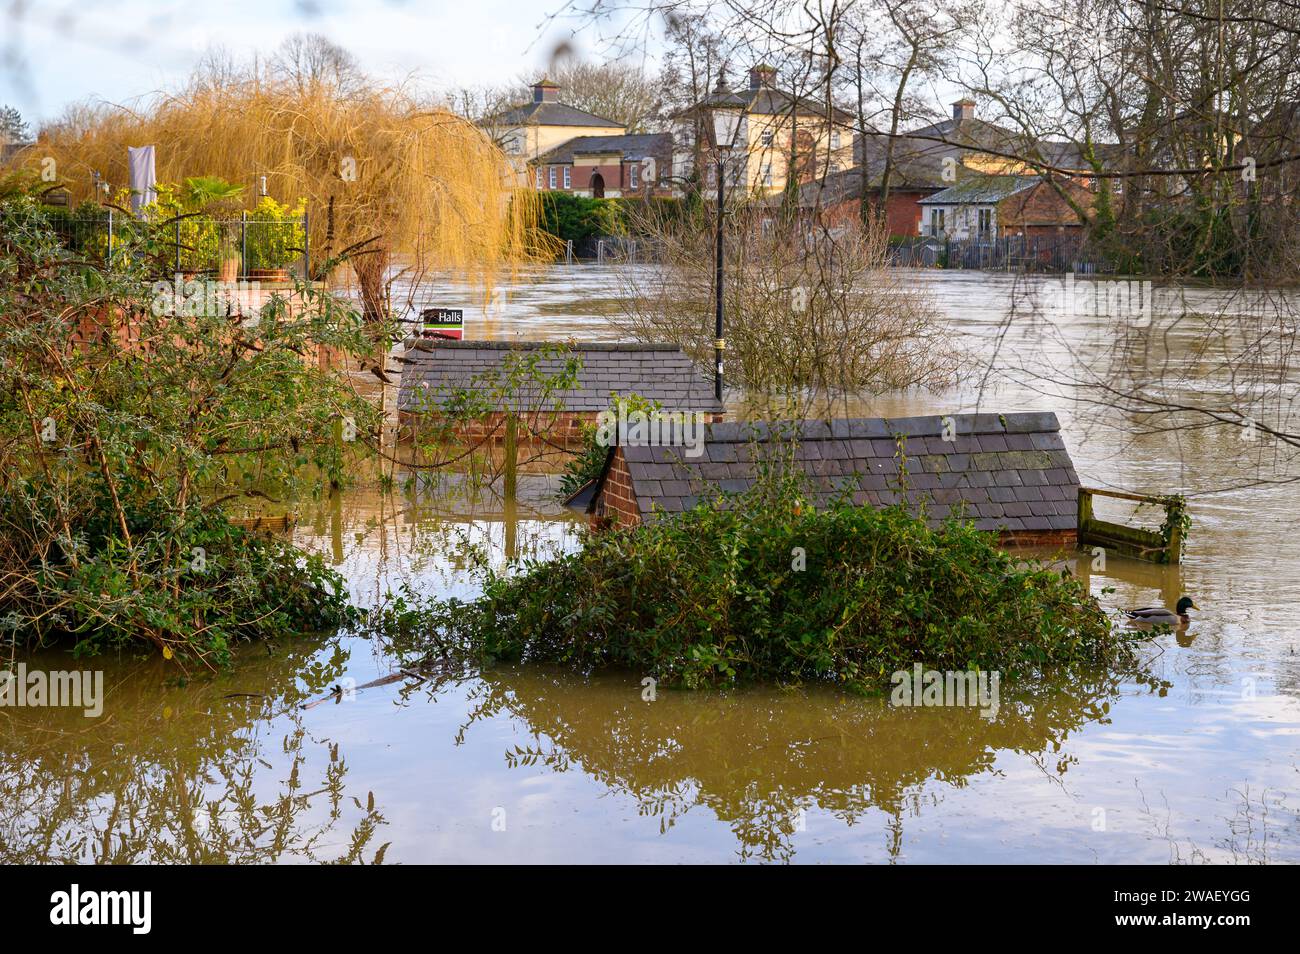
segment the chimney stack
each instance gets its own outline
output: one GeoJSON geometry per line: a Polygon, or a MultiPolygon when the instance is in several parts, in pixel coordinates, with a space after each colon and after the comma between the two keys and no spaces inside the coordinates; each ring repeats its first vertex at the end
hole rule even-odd
{"type": "Polygon", "coordinates": [[[953,119],[958,121],[970,119],[975,119],[976,102],[969,98],[964,97],[952,104],[953,114],[953,119]]]}
{"type": "Polygon", "coordinates": [[[557,101],[559,85],[544,77],[532,86],[533,96],[533,101],[536,103],[557,101]]]}
{"type": "Polygon", "coordinates": [[[776,69],[768,64],[758,64],[751,69],[749,76],[749,89],[771,88],[775,85],[776,69]]]}

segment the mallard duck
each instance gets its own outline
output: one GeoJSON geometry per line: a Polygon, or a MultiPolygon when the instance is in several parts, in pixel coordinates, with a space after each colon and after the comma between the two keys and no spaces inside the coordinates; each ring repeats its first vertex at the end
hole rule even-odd
{"type": "Polygon", "coordinates": [[[1124,615],[1135,621],[1154,624],[1161,624],[1176,627],[1188,624],[1190,620],[1187,610],[1197,608],[1190,597],[1184,596],[1178,602],[1174,611],[1163,607],[1149,607],[1123,611],[1124,615]]]}

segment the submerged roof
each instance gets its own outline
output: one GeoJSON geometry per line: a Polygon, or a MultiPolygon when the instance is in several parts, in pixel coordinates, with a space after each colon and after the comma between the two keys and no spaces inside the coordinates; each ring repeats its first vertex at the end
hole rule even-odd
{"type": "Polygon", "coordinates": [[[571,356],[582,360],[575,386],[543,397],[527,385],[519,388],[519,404],[525,408],[562,409],[575,412],[602,411],[610,406],[612,394],[634,394],[658,402],[668,411],[720,412],[723,406],[714,396],[713,384],[678,346],[669,344],[556,343],[511,341],[408,341],[401,377],[398,410],[412,413],[433,409],[457,390],[489,392],[501,387],[508,360],[526,360],[531,353],[548,346],[565,350],[538,356],[534,379],[562,374],[571,356]]]}
{"type": "MultiPolygon", "coordinates": [[[[817,502],[824,503],[840,492],[849,492],[854,503],[878,508],[902,502],[915,512],[925,502],[927,522],[933,526],[960,510],[982,530],[1070,530],[1076,527],[1078,479],[1053,413],[952,414],[955,439],[944,439],[944,416],[807,421],[778,425],[727,423],[707,425],[701,455],[689,458],[683,446],[628,446],[622,448],[639,509],[644,519],[656,512],[673,513],[690,509],[711,492],[741,493],[753,485],[756,460],[781,460],[786,452],[811,480],[817,502]],[[900,488],[898,455],[901,446],[906,463],[906,480],[900,488]]],[[[593,509],[614,458],[612,451],[592,502],[593,509]]]]}

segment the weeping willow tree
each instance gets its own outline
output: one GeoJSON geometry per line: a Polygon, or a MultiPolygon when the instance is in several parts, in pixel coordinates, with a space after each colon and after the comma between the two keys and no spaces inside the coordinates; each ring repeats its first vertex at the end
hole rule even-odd
{"type": "Polygon", "coordinates": [[[157,180],[176,183],[193,176],[217,176],[242,186],[250,208],[260,197],[264,180],[267,193],[284,204],[305,201],[310,213],[309,239],[318,278],[329,261],[347,260],[359,286],[368,320],[385,317],[389,268],[397,260],[418,275],[433,266],[488,285],[500,271],[536,255],[545,239],[535,230],[536,200],[531,190],[515,189],[518,181],[503,153],[474,124],[441,108],[428,106],[412,90],[350,79],[346,84],[321,77],[305,84],[271,70],[248,69],[196,74],[182,92],[161,95],[133,108],[113,106],[79,107],[45,131],[28,161],[35,164],[51,156],[74,200],[94,198],[95,172],[115,186],[128,182],[127,147],[155,143],[157,180]]]}

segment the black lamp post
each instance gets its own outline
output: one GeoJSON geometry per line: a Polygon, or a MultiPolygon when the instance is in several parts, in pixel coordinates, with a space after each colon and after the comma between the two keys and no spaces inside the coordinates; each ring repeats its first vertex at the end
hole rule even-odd
{"type": "Polygon", "coordinates": [[[725,166],[727,157],[734,145],[740,128],[744,103],[737,97],[723,94],[714,98],[708,107],[716,156],[717,222],[715,273],[716,312],[715,317],[715,397],[721,402],[723,394],[723,354],[725,347],[723,305],[724,293],[724,220],[725,198],[725,166]]]}

